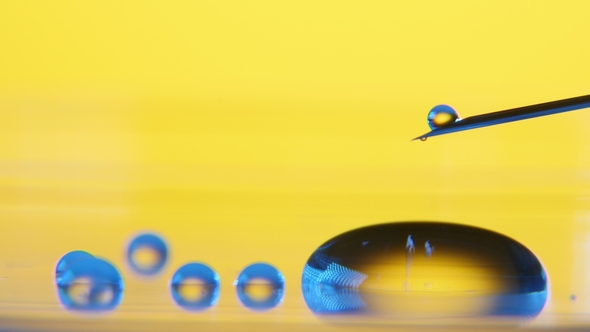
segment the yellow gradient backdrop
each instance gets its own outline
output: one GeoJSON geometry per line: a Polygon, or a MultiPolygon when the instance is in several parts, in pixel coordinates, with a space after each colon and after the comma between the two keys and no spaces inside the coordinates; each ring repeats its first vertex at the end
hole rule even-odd
{"type": "Polygon", "coordinates": [[[353,228],[389,221],[426,220],[462,223],[498,231],[523,243],[542,259],[551,280],[551,298],[539,321],[546,325],[575,318],[590,325],[590,268],[590,109],[432,138],[425,142],[409,140],[428,131],[426,115],[435,104],[451,104],[463,117],[590,93],[590,1],[443,1],[4,1],[0,3],[0,309],[23,324],[35,317],[72,318],[58,306],[52,276],[56,261],[69,250],[82,249],[112,261],[124,274],[127,288],[121,309],[104,319],[174,319],[293,322],[316,322],[299,293],[302,267],[314,249],[329,238],[353,228]],[[166,285],[175,268],[191,260],[206,262],[220,274],[222,288],[218,306],[198,315],[186,315],[172,304],[166,285]],[[243,267],[257,261],[269,262],[285,273],[287,286],[284,304],[264,314],[253,314],[239,305],[232,282],[243,267]],[[171,258],[162,275],[148,281],[137,277],[126,267],[123,252],[131,236],[143,230],[153,230],[165,237],[171,247],[171,258]],[[132,308],[144,308],[145,316],[132,308]]]}

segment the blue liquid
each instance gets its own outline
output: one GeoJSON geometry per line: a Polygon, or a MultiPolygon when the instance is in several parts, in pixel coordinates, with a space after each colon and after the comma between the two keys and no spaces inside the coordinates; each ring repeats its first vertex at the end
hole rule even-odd
{"type": "Polygon", "coordinates": [[[284,277],[281,272],[271,265],[264,263],[255,263],[245,268],[239,275],[235,283],[238,297],[241,303],[248,308],[255,310],[267,310],[275,307],[281,302],[284,296],[284,277]]]}
{"type": "Polygon", "coordinates": [[[305,265],[302,277],[302,292],[308,306],[315,314],[355,314],[395,318],[395,319],[509,317],[527,318],[537,316],[544,306],[547,296],[547,281],[544,269],[534,254],[520,243],[503,235],[475,227],[446,223],[424,222],[404,222],[375,225],[357,229],[338,235],[321,246],[312,254],[305,265]]]}
{"type": "Polygon", "coordinates": [[[85,259],[94,258],[94,256],[87,252],[78,250],[74,251],[68,253],[61,258],[57,264],[55,271],[56,281],[59,281],[60,276],[67,267],[73,263],[77,261],[85,259]]]}
{"type": "Polygon", "coordinates": [[[115,309],[121,302],[123,295],[124,285],[123,280],[118,270],[111,264],[103,259],[93,258],[89,258],[76,261],[69,265],[62,273],[57,283],[59,299],[65,307],[72,310],[85,311],[106,311],[115,309]]]}
{"type": "Polygon", "coordinates": [[[127,249],[127,260],[130,267],[138,274],[146,276],[151,276],[160,272],[166,264],[168,257],[168,249],[166,244],[162,238],[154,234],[146,233],[138,236],[132,240],[127,249]]]}
{"type": "Polygon", "coordinates": [[[216,304],[219,296],[220,286],[220,281],[219,277],[215,271],[205,264],[193,262],[180,267],[174,274],[170,282],[170,289],[173,300],[181,307],[187,310],[194,311],[199,311],[204,310],[216,304]]]}
{"type": "Polygon", "coordinates": [[[442,127],[446,125],[460,120],[458,113],[451,107],[447,105],[437,105],[429,112],[427,118],[429,127],[433,130],[442,127]]]}

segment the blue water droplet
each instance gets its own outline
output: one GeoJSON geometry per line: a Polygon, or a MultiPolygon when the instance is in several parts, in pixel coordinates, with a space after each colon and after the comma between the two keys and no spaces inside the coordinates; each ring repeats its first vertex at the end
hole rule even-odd
{"type": "Polygon", "coordinates": [[[58,281],[61,275],[66,268],[73,263],[80,260],[85,259],[94,258],[94,256],[86,251],[76,250],[77,251],[72,251],[62,256],[56,266],[55,273],[56,281],[58,281]]]}
{"type": "Polygon", "coordinates": [[[187,310],[194,311],[199,311],[204,310],[216,304],[219,296],[220,286],[220,282],[218,274],[211,268],[203,263],[193,262],[184,265],[175,272],[170,282],[170,288],[172,297],[176,304],[187,310]]]}
{"type": "Polygon", "coordinates": [[[330,246],[322,245],[312,254],[305,265],[302,277],[302,292],[308,306],[315,314],[363,314],[402,319],[417,318],[465,317],[515,317],[519,319],[538,315],[544,306],[547,296],[547,279],[541,263],[531,251],[516,241],[498,233],[474,227],[447,223],[425,222],[401,222],[376,225],[357,229],[339,235],[329,240],[330,246]]]}
{"type": "Polygon", "coordinates": [[[89,258],[76,261],[71,264],[62,272],[60,280],[57,282],[59,299],[66,308],[74,310],[87,311],[103,311],[115,309],[121,302],[123,295],[124,285],[123,280],[118,270],[110,263],[102,259],[96,258],[89,258]]]}
{"type": "Polygon", "coordinates": [[[451,107],[447,105],[438,105],[431,109],[431,110],[428,114],[427,118],[429,127],[433,130],[441,127],[446,125],[460,120],[458,113],[451,107]]]}
{"type": "Polygon", "coordinates": [[[131,268],[138,274],[146,276],[151,276],[160,272],[166,264],[168,257],[168,249],[166,243],[162,238],[155,234],[149,233],[145,233],[139,235],[132,240],[129,245],[127,251],[127,261],[131,268]]]}
{"type": "Polygon", "coordinates": [[[284,286],[285,284],[284,277],[280,271],[273,266],[265,263],[254,263],[242,270],[235,282],[238,298],[243,305],[254,310],[265,310],[273,308],[281,302],[284,296],[284,286]]]}

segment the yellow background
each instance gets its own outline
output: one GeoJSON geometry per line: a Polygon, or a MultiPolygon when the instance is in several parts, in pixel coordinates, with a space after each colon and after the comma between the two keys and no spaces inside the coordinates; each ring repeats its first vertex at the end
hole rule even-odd
{"type": "Polygon", "coordinates": [[[51,275],[58,259],[69,250],[82,249],[112,261],[123,272],[127,287],[122,306],[104,320],[150,320],[238,321],[320,324],[305,306],[300,291],[301,268],[314,249],[329,238],[353,228],[387,221],[428,220],[462,223],[498,231],[523,243],[543,261],[551,281],[551,296],[538,324],[590,323],[590,267],[590,109],[411,142],[413,138],[428,131],[426,115],[435,104],[451,104],[463,117],[590,93],[590,1],[413,1],[2,1],[0,7],[0,313],[16,327],[40,317],[61,322],[76,318],[59,307],[51,275]],[[218,306],[202,314],[188,315],[173,306],[166,285],[175,269],[191,259],[208,263],[221,275],[222,289],[218,306]],[[283,306],[263,314],[254,314],[239,306],[232,283],[240,269],[255,261],[267,261],[284,272],[288,286],[283,306]],[[144,281],[131,273],[122,257],[126,244],[135,233],[151,229],[165,237],[171,248],[171,259],[160,277],[144,281]]]}

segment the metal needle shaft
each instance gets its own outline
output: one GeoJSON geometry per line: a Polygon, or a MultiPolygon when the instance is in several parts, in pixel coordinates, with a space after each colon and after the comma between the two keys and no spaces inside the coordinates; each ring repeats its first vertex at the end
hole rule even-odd
{"type": "Polygon", "coordinates": [[[421,136],[415,138],[414,140],[424,140],[429,137],[478,128],[543,116],[571,111],[580,109],[590,107],[590,95],[577,97],[527,106],[489,113],[468,117],[433,130],[421,136]]]}

